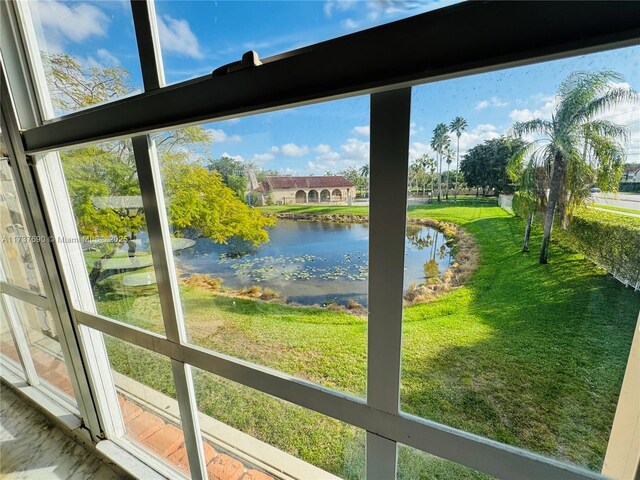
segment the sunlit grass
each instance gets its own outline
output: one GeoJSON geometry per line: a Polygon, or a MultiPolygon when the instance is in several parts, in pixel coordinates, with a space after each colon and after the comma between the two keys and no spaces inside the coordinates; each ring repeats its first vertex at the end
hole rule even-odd
{"type": "MultiPolygon", "coordinates": [[[[457,204],[410,206],[409,216],[458,222],[479,242],[480,266],[468,284],[429,303],[404,309],[401,405],[405,411],[502,441],[599,469],[603,459],[640,303],[640,297],[579,255],[553,242],[548,265],[538,265],[536,248],[540,245],[540,234],[534,231],[530,254],[520,253],[523,224],[490,201],[466,197],[457,204]]],[[[356,395],[366,394],[366,319],[324,309],[289,306],[221,296],[214,292],[182,287],[181,297],[192,342],[356,395]]],[[[362,437],[356,430],[329,419],[314,421],[315,415],[264,395],[249,395],[247,389],[210,377],[197,387],[200,408],[209,414],[327,470],[347,478],[361,478],[363,468],[359,454],[362,437]]],[[[130,302],[129,322],[159,332],[159,319],[152,314],[157,297],[143,297],[130,302]]],[[[367,214],[368,207],[266,207],[271,212],[367,214]]],[[[114,367],[172,395],[165,381],[158,384],[122,359],[123,352],[110,346],[114,367]]],[[[412,459],[412,470],[429,477],[452,468],[442,461],[412,459]]],[[[103,313],[119,308],[117,299],[99,304],[103,313]]],[[[474,478],[477,474],[465,472],[465,478],[474,478]]]]}

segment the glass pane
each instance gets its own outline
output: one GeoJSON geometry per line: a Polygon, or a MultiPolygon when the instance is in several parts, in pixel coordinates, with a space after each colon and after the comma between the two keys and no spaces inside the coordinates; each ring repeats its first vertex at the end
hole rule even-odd
{"type": "Polygon", "coordinates": [[[0,266],[7,282],[17,286],[44,295],[44,290],[34,254],[33,243],[44,240],[32,235],[26,228],[23,212],[18,196],[12,170],[6,157],[0,159],[0,266]]]}
{"type": "Polygon", "coordinates": [[[339,0],[315,1],[258,1],[254,0],[224,1],[214,2],[188,1],[175,2],[167,1],[156,1],[157,20],[167,83],[172,83],[208,74],[217,67],[239,60],[245,51],[254,50],[263,58],[341,36],[452,4],[459,0],[447,0],[435,2],[425,0],[384,2],[346,1],[339,0]]]}
{"type": "Polygon", "coordinates": [[[640,88],[640,48],[634,47],[414,87],[411,113],[410,194],[403,336],[401,407],[404,411],[497,440],[599,471],[602,467],[640,306],[640,294],[624,284],[637,285],[640,278],[640,218],[623,211],[601,211],[601,198],[639,200],[639,195],[616,193],[623,171],[640,162],[640,127],[637,104],[629,103],[630,89],[640,88]],[[546,264],[540,264],[546,209],[554,197],[558,199],[546,264]],[[573,151],[570,161],[549,156],[546,147],[567,134],[573,151]],[[561,192],[550,181],[553,173],[567,166],[561,192]],[[605,94],[620,100],[603,109],[593,108],[605,94]],[[522,252],[528,214],[533,215],[527,252],[522,252]],[[593,111],[580,118],[572,116],[589,102],[593,111]],[[407,278],[412,270],[423,272],[418,281],[407,278]]]}
{"type": "Polygon", "coordinates": [[[184,448],[184,440],[172,371],[170,359],[161,355],[125,342],[104,334],[105,342],[119,401],[120,409],[125,425],[126,437],[133,442],[174,468],[185,473],[186,462],[182,467],[174,460],[175,454],[184,448]]]}
{"type": "Polygon", "coordinates": [[[193,368],[193,373],[198,408],[201,413],[200,423],[204,440],[209,446],[205,448],[209,480],[224,478],[221,474],[223,469],[241,476],[243,471],[265,480],[278,478],[279,471],[293,478],[332,478],[329,473],[345,479],[365,479],[365,432],[355,427],[238,384],[198,369],[193,368]],[[257,475],[255,471],[262,472],[265,476],[257,475]]]}
{"type": "MultiPolygon", "coordinates": [[[[129,139],[84,147],[71,148],[58,152],[64,173],[66,184],[58,187],[68,190],[79,237],[57,241],[80,243],[97,310],[99,314],[159,333],[164,333],[156,281],[133,150],[129,139]]],[[[58,155],[43,156],[42,162],[58,162],[58,155]]]]}
{"type": "Polygon", "coordinates": [[[411,447],[402,444],[398,444],[398,455],[397,480],[444,480],[448,479],[465,480],[491,480],[493,477],[486,475],[464,466],[435,456],[411,447]]]}
{"type": "Polygon", "coordinates": [[[142,91],[142,82],[135,34],[131,10],[128,4],[113,0],[88,0],[81,2],[63,0],[59,1],[36,1],[22,2],[22,10],[30,12],[38,50],[30,53],[43,65],[54,116],[58,116],[107,102],[142,91]]]}
{"type": "Polygon", "coordinates": [[[22,372],[22,369],[11,331],[8,323],[6,305],[5,306],[4,296],[0,296],[0,354],[4,355],[3,361],[9,360],[13,366],[22,372]]]}
{"type": "MultiPolygon", "coordinates": [[[[37,374],[40,379],[69,397],[74,398],[74,393],[56,331],[51,312],[3,294],[4,300],[10,315],[15,315],[21,325],[28,344],[29,351],[37,374]]],[[[17,352],[15,358],[17,361],[17,352]]]]}
{"type": "Polygon", "coordinates": [[[367,181],[369,148],[368,133],[368,97],[361,97],[170,132],[156,138],[170,226],[176,238],[174,252],[188,339],[198,345],[264,365],[363,397],[366,389],[366,334],[368,267],[367,181]]]}

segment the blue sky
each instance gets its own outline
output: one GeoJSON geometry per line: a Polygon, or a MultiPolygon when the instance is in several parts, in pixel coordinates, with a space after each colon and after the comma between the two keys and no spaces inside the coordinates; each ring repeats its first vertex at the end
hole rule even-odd
{"type": "MultiPolygon", "coordinates": [[[[305,45],[451,4],[454,1],[345,0],[274,1],[156,1],[166,81],[172,83],[207,74],[218,66],[239,59],[244,50],[255,49],[262,58],[305,45]]],[[[624,75],[625,85],[638,90],[640,86],[640,47],[634,47],[418,86],[413,88],[410,159],[432,151],[428,146],[433,128],[440,122],[447,122],[459,115],[467,119],[469,126],[461,138],[461,153],[483,141],[504,134],[513,122],[551,114],[558,85],[570,72],[578,70],[614,70],[624,75]]],[[[212,150],[215,157],[225,154],[285,173],[304,175],[339,171],[350,166],[358,167],[368,162],[369,99],[366,95],[353,98],[205,125],[214,140],[212,150]]],[[[124,1],[65,2],[55,0],[46,2],[30,2],[40,48],[47,51],[70,53],[87,66],[119,65],[130,71],[133,89],[140,90],[141,78],[129,3],[124,1]]],[[[629,161],[640,162],[640,105],[617,108],[604,116],[630,127],[632,133],[628,147],[629,161]]]]}

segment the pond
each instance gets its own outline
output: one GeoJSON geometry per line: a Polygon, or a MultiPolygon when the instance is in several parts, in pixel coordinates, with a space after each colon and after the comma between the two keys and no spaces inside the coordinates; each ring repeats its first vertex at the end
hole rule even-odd
{"type": "MultiPolygon", "coordinates": [[[[253,247],[242,242],[232,242],[228,245],[222,245],[205,238],[197,239],[194,246],[181,251],[176,257],[177,268],[186,274],[193,273],[206,274],[223,279],[223,285],[233,288],[244,288],[257,285],[275,290],[289,301],[306,305],[334,303],[345,304],[350,298],[367,306],[368,243],[369,235],[368,224],[279,220],[269,232],[270,241],[258,247],[253,247]]],[[[442,232],[426,226],[410,225],[407,232],[405,250],[406,259],[404,284],[405,288],[413,282],[420,284],[425,282],[425,263],[430,262],[427,271],[429,275],[442,275],[452,262],[452,257],[442,232]]]]}

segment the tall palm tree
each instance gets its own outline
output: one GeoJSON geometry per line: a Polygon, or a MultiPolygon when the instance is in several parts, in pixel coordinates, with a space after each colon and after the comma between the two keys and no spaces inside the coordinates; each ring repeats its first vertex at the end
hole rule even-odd
{"type": "Polygon", "coordinates": [[[361,176],[365,179],[366,191],[366,195],[368,199],[369,196],[369,180],[370,168],[368,164],[364,164],[360,169],[359,172],[361,176]]]}
{"type": "Polygon", "coordinates": [[[447,125],[443,123],[438,123],[434,129],[432,139],[430,145],[437,154],[438,158],[438,202],[441,203],[442,191],[442,160],[445,150],[450,144],[450,139],[448,135],[449,131],[447,125]]]}
{"type": "Polygon", "coordinates": [[[565,224],[567,216],[575,206],[583,202],[589,195],[589,187],[595,183],[608,189],[615,185],[622,174],[625,152],[622,143],[628,136],[628,131],[625,127],[599,117],[611,107],[627,102],[638,102],[638,93],[630,89],[613,86],[615,82],[622,82],[623,78],[615,72],[604,71],[600,72],[573,72],[561,83],[557,97],[557,105],[550,120],[539,118],[524,122],[517,122],[512,129],[517,136],[532,135],[538,138],[521,151],[520,155],[549,166],[551,177],[545,215],[543,241],[539,261],[543,264],[547,263],[549,246],[554,218],[557,209],[561,225],[565,224]]]}
{"type": "Polygon", "coordinates": [[[446,184],[445,197],[448,202],[449,187],[450,181],[450,166],[453,160],[453,151],[451,147],[447,147],[445,151],[443,152],[447,166],[447,180],[446,184]]]}
{"type": "Polygon", "coordinates": [[[458,186],[458,175],[460,151],[460,139],[461,135],[466,129],[468,125],[466,119],[460,116],[456,116],[451,122],[449,126],[450,133],[455,133],[457,138],[457,143],[456,166],[456,177],[454,193],[454,202],[457,202],[458,186]]]}
{"type": "Polygon", "coordinates": [[[410,195],[414,185],[415,184],[417,191],[419,186],[418,181],[419,176],[422,168],[420,163],[420,159],[415,159],[411,164],[409,168],[409,193],[410,195]]]}
{"type": "Polygon", "coordinates": [[[436,164],[436,160],[430,157],[428,157],[428,163],[427,167],[428,167],[430,172],[431,188],[430,201],[432,204],[433,198],[434,184],[435,178],[436,164]]]}

